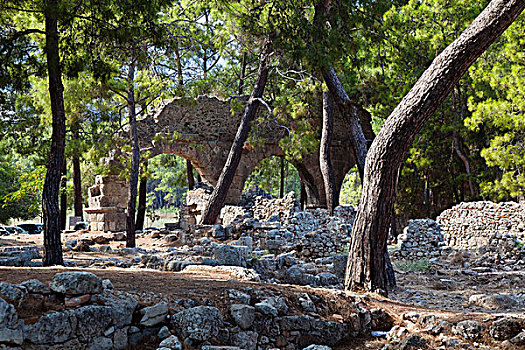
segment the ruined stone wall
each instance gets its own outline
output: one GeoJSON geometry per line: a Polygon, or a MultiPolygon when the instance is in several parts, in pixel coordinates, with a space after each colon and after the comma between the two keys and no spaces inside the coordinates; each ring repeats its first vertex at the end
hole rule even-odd
{"type": "Polygon", "coordinates": [[[461,203],[448,210],[444,211],[436,220],[440,225],[446,244],[455,249],[473,249],[489,245],[495,233],[504,233],[512,235],[522,241],[525,241],[525,203],[506,202],[502,203],[496,203],[483,201],[475,202],[461,203]]]}

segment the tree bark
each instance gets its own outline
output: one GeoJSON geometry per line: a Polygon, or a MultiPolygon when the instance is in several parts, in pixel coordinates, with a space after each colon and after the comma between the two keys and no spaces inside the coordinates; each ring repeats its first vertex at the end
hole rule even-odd
{"type": "MultiPolygon", "coordinates": [[[[367,153],[367,140],[361,127],[357,106],[352,103],[343,86],[338,78],[336,73],[330,63],[322,63],[320,66],[323,78],[340,112],[348,122],[350,136],[350,140],[355,157],[361,181],[363,181],[364,171],[367,153]]],[[[321,0],[315,5],[314,25],[321,30],[325,28],[326,19],[330,11],[332,0],[321,0]]]]}
{"type": "Polygon", "coordinates": [[[300,183],[300,204],[301,210],[304,210],[306,205],[307,199],[307,195],[305,183],[302,180],[300,183]]]}
{"type": "Polygon", "coordinates": [[[47,60],[47,64],[52,117],[52,131],[51,144],[42,196],[43,222],[44,229],[43,240],[43,266],[63,265],[61,238],[59,223],[59,205],[58,201],[61,172],[64,156],[66,129],[66,123],[63,95],[63,86],[61,78],[59,47],[58,18],[58,0],[48,0],[45,12],[45,20],[46,42],[45,49],[47,60]]]}
{"type": "Polygon", "coordinates": [[[62,171],[60,183],[60,229],[65,231],[67,223],[67,193],[66,189],[67,185],[67,176],[66,157],[64,156],[62,167],[62,171]]]}
{"type": "Polygon", "coordinates": [[[143,176],[140,181],[139,190],[138,201],[138,205],[136,221],[136,229],[139,230],[143,230],[146,211],[147,188],[147,178],[143,176]]]}
{"type": "Polygon", "coordinates": [[[319,154],[320,168],[323,178],[326,200],[327,205],[330,215],[332,215],[335,208],[338,204],[337,191],[337,187],[335,183],[335,178],[330,156],[330,151],[334,120],[333,111],[333,101],[330,92],[323,92],[323,123],[319,154]]]}
{"type": "Polygon", "coordinates": [[[139,172],[139,165],[140,155],[138,139],[136,113],[136,104],[133,84],[135,73],[135,68],[134,57],[132,57],[128,69],[127,81],[129,85],[127,93],[127,103],[130,128],[130,138],[132,146],[131,166],[129,192],[127,207],[126,234],[126,247],[136,247],[135,236],[135,217],[137,196],[137,192],[139,172]]]}
{"type": "Polygon", "coordinates": [[[336,73],[332,67],[322,69],[323,78],[326,83],[329,90],[333,97],[340,112],[348,122],[349,128],[350,140],[356,160],[356,164],[362,182],[364,178],[364,171],[368,149],[367,148],[367,141],[360,124],[360,119],[358,113],[358,108],[351,101],[338,78],[336,73]]]}
{"type": "Polygon", "coordinates": [[[83,221],[83,209],[82,196],[81,177],[80,160],[78,156],[73,156],[72,160],[73,170],[73,174],[74,196],[74,215],[81,218],[81,221],[83,221]]]}
{"type": "Polygon", "coordinates": [[[220,176],[208,203],[203,213],[202,224],[214,224],[224,203],[229,188],[233,180],[237,168],[240,161],[243,147],[251,128],[251,123],[254,119],[260,103],[259,100],[263,95],[264,90],[267,80],[271,59],[271,55],[273,48],[270,38],[266,38],[263,44],[256,84],[249,99],[227,159],[220,176]]]}
{"type": "Polygon", "coordinates": [[[186,160],[186,169],[188,186],[189,190],[193,190],[195,186],[195,183],[193,175],[193,167],[190,160],[186,160]]]}
{"type": "Polygon", "coordinates": [[[280,156],[280,182],[279,197],[282,198],[284,197],[285,177],[285,160],[283,155],[281,158],[280,156]]]}
{"type": "Polygon", "coordinates": [[[391,218],[391,212],[395,197],[397,175],[403,160],[417,134],[468,68],[489,46],[512,23],[525,7],[525,0],[493,0],[464,32],[436,58],[388,118],[369,150],[366,165],[363,190],[358,211],[353,230],[345,282],[346,289],[374,291],[386,294],[387,286],[385,263],[386,240],[391,218]]]}

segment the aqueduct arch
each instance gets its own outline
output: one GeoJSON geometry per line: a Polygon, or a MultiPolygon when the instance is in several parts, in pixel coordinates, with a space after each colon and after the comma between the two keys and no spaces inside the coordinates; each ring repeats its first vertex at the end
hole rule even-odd
{"type": "MultiPolygon", "coordinates": [[[[212,185],[216,184],[225,163],[243,113],[243,107],[248,97],[239,97],[224,101],[214,97],[201,96],[196,99],[188,98],[180,98],[167,101],[157,108],[155,112],[138,121],[138,132],[142,158],[148,159],[163,153],[172,153],[189,160],[203,179],[212,185]],[[232,112],[233,105],[236,111],[232,112]]],[[[93,230],[102,231],[113,231],[125,229],[125,211],[127,199],[127,183],[118,180],[116,176],[97,176],[96,183],[89,191],[89,206],[86,211],[93,230]]],[[[233,182],[228,193],[226,204],[237,204],[246,180],[259,162],[268,157],[285,155],[278,142],[285,136],[286,129],[278,126],[260,125],[251,129],[253,138],[258,140],[256,144],[246,144],[233,182]]],[[[356,164],[348,137],[348,126],[346,121],[336,112],[334,123],[334,133],[332,141],[331,156],[338,192],[341,187],[345,174],[356,164]]],[[[319,166],[318,150],[311,154],[303,155],[302,159],[293,162],[307,190],[307,207],[326,207],[323,181],[319,166]]],[[[106,160],[106,164],[117,165],[124,155],[117,151],[106,160]]],[[[363,118],[362,124],[365,135],[369,138],[373,137],[369,119],[363,118]]],[[[320,136],[321,117],[311,120],[312,129],[320,136]]],[[[127,134],[123,134],[119,137],[126,143],[127,134]]],[[[267,113],[261,107],[258,113],[267,113]]]]}

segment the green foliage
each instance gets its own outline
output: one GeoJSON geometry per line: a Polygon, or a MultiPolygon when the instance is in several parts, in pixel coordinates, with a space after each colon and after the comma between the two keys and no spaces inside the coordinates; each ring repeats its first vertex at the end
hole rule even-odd
{"type": "Polygon", "coordinates": [[[347,173],[345,177],[341,188],[339,202],[343,205],[351,205],[358,206],[362,191],[362,187],[356,166],[347,173]]]}
{"type": "MultiPolygon", "coordinates": [[[[245,190],[252,187],[257,187],[262,189],[266,192],[278,197],[280,189],[280,166],[281,158],[275,156],[267,158],[260,162],[245,182],[244,189],[245,190]]],[[[294,191],[297,196],[300,192],[300,179],[297,170],[289,162],[285,162],[285,171],[284,175],[285,179],[284,186],[284,190],[285,194],[294,191]]]]}
{"type": "Polygon", "coordinates": [[[404,272],[425,272],[429,270],[431,265],[428,259],[422,259],[413,261],[408,260],[404,260],[393,262],[393,266],[398,269],[404,272]]]}
{"type": "Polygon", "coordinates": [[[523,35],[525,28],[525,18],[523,14],[503,35],[497,43],[478,62],[469,72],[478,90],[469,100],[469,108],[473,115],[465,120],[465,124],[473,130],[478,131],[482,130],[490,136],[489,145],[481,151],[481,155],[486,161],[488,166],[498,169],[498,174],[496,178],[483,181],[481,185],[481,191],[485,196],[499,200],[506,200],[525,195],[525,44],[525,39],[523,35]]]}

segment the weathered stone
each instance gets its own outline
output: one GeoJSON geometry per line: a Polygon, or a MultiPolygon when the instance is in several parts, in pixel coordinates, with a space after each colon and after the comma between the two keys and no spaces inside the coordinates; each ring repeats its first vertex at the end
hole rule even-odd
{"type": "Polygon", "coordinates": [[[236,323],[239,327],[243,329],[247,329],[251,327],[255,318],[255,308],[251,306],[242,304],[234,304],[230,306],[230,312],[236,323]]]}
{"type": "Polygon", "coordinates": [[[24,289],[19,288],[18,286],[10,283],[4,282],[0,282],[0,297],[7,301],[7,302],[18,306],[26,299],[27,295],[24,289]]]}
{"type": "Polygon", "coordinates": [[[507,340],[512,338],[519,334],[522,329],[521,322],[515,318],[509,317],[504,317],[493,322],[489,329],[489,333],[494,339],[499,340],[507,340]]]}
{"type": "Polygon", "coordinates": [[[16,327],[18,323],[18,315],[14,306],[5,301],[4,299],[0,298],[0,326],[11,328],[16,327]]]}
{"type": "Polygon", "coordinates": [[[250,331],[241,331],[241,332],[234,334],[232,338],[232,344],[246,350],[256,350],[257,348],[257,343],[258,335],[256,332],[250,331]]]}
{"type": "Polygon", "coordinates": [[[276,308],[266,302],[255,303],[255,309],[265,315],[268,315],[276,317],[278,314],[278,312],[276,308]]]}
{"type": "Polygon", "coordinates": [[[102,293],[102,280],[91,272],[64,272],[62,273],[57,273],[50,284],[50,289],[55,292],[58,293],[74,295],[93,294],[102,293]]]}
{"type": "Polygon", "coordinates": [[[132,320],[133,314],[138,305],[138,303],[135,299],[122,296],[121,297],[109,294],[111,295],[99,295],[97,300],[104,305],[110,307],[113,323],[117,328],[122,328],[131,324],[132,320]]]}
{"type": "Polygon", "coordinates": [[[169,311],[168,306],[166,302],[161,302],[156,305],[144,308],[140,311],[143,316],[140,321],[140,325],[149,327],[157,325],[165,321],[169,311]]]}
{"type": "Polygon", "coordinates": [[[250,295],[247,294],[242,292],[235,289],[230,289],[229,291],[228,289],[228,294],[229,298],[230,298],[237,302],[245,304],[249,304],[251,300],[251,299],[250,295]]]}
{"type": "Polygon", "coordinates": [[[159,345],[159,347],[162,347],[174,350],[180,350],[182,349],[182,345],[178,338],[174,335],[172,335],[162,341],[159,345]]]}
{"type": "Polygon", "coordinates": [[[112,312],[111,307],[95,305],[87,305],[71,311],[77,320],[76,334],[81,342],[88,342],[92,339],[105,333],[104,332],[112,322],[112,312]]]}
{"type": "Polygon", "coordinates": [[[87,350],[112,350],[113,348],[113,343],[112,339],[105,337],[100,336],[102,337],[97,337],[91,340],[88,345],[87,350]]]}
{"type": "Polygon", "coordinates": [[[182,335],[186,338],[198,341],[204,341],[217,335],[223,323],[222,317],[218,309],[210,306],[199,306],[197,307],[189,308],[175,315],[174,322],[180,327],[182,335]]]}
{"type": "Polygon", "coordinates": [[[302,349],[304,350],[332,350],[332,348],[328,346],[322,345],[317,345],[313,344],[308,346],[304,348],[302,349]]]}
{"type": "Polygon", "coordinates": [[[410,334],[398,344],[394,346],[393,350],[406,350],[427,349],[428,347],[426,341],[421,337],[417,335],[413,334],[410,334]]]}
{"type": "Polygon", "coordinates": [[[471,320],[466,320],[460,322],[452,329],[453,333],[462,337],[470,340],[479,338],[481,335],[482,326],[479,322],[471,320]]]}
{"type": "Polygon", "coordinates": [[[85,295],[74,297],[66,297],[64,300],[66,308],[67,307],[75,307],[86,303],[90,300],[91,296],[92,295],[87,294],[85,295]]]}
{"type": "Polygon", "coordinates": [[[27,341],[37,344],[63,343],[72,338],[75,334],[77,323],[77,319],[68,313],[58,312],[42,315],[36,323],[24,326],[24,331],[27,341]]]}
{"type": "Polygon", "coordinates": [[[478,294],[472,295],[469,299],[469,304],[478,306],[489,309],[510,309],[514,308],[518,306],[518,302],[511,297],[507,295],[493,295],[478,294]]]}
{"type": "Polygon", "coordinates": [[[167,326],[163,326],[159,331],[157,334],[157,337],[160,339],[164,339],[170,336],[172,334],[167,326]]]}
{"type": "Polygon", "coordinates": [[[36,279],[32,279],[23,282],[18,285],[27,289],[26,290],[30,293],[44,294],[48,294],[51,292],[48,286],[36,279]]]}
{"type": "Polygon", "coordinates": [[[239,266],[243,267],[247,267],[247,261],[250,257],[251,251],[247,247],[241,246],[235,246],[224,244],[222,244],[217,246],[214,250],[214,258],[218,261],[223,265],[239,266]]]}
{"type": "Polygon", "coordinates": [[[125,327],[120,329],[116,329],[114,333],[113,334],[113,346],[115,350],[123,350],[128,348],[128,331],[129,327],[125,327]]]}

